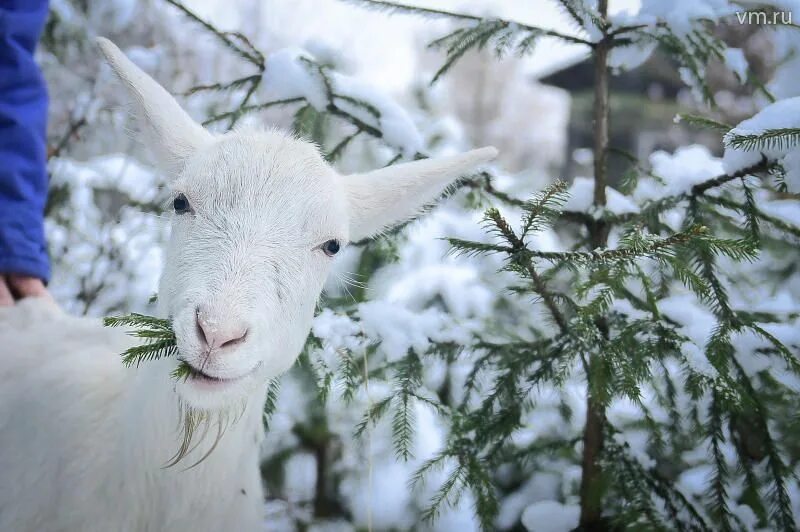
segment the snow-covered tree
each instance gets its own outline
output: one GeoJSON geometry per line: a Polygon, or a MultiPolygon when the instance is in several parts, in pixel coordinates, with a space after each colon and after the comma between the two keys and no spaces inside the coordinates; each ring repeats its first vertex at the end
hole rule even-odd
{"type": "MultiPolygon", "coordinates": [[[[584,48],[594,67],[592,173],[566,184],[554,178],[542,191],[529,179],[495,169],[465,179],[433,212],[372,242],[353,242],[338,262],[341,284],[329,286],[300,364],[272,388],[264,413],[269,430],[262,471],[271,497],[267,505],[270,527],[329,526],[383,530],[453,529],[606,530],[618,528],[712,530],[795,529],[800,500],[797,478],[800,369],[800,252],[800,106],[796,82],[800,33],[788,23],[769,28],[775,52],[768,79],[757,79],[743,52],[720,39],[719,26],[736,23],[745,6],[721,0],[644,1],[636,13],[609,14],[607,0],[553,0],[573,23],[572,31],[563,32],[508,20],[373,0],[358,0],[358,6],[449,21],[451,29],[431,43],[442,59],[431,82],[445,81],[455,64],[475,51],[526,56],[543,39],[558,39],[584,48]],[[677,119],[718,133],[721,158],[699,145],[639,160],[610,143],[609,122],[614,122],[612,76],[638,67],[655,52],[667,54],[696,101],[677,119]],[[708,69],[722,66],[731,71],[758,112],[736,126],[726,125],[708,69]],[[623,177],[609,172],[610,157],[623,157],[630,167],[623,177]]],[[[468,146],[442,130],[430,136],[424,110],[409,111],[384,94],[339,70],[339,57],[324,48],[260,50],[245,34],[223,30],[176,0],[167,0],[170,16],[159,32],[187,20],[215,42],[220,79],[197,85],[186,93],[190,110],[221,131],[280,108],[291,115],[294,131],[319,143],[330,161],[345,165],[355,158],[386,164],[468,146]]],[[[158,179],[145,164],[118,157],[74,161],[61,148],[52,159],[57,196],[50,212],[50,239],[76,311],[102,313],[146,308],[142,296],[155,268],[141,258],[159,262],[155,245],[164,236],[156,214],[158,179]]],[[[160,45],[158,58],[143,50],[138,60],[157,70],[176,68],[160,45]]],[[[795,7],[789,0],[774,0],[756,8],[770,13],[795,7]]],[[[106,15],[92,30],[115,19],[106,15]]]]}
{"type": "MultiPolygon", "coordinates": [[[[445,61],[432,80],[440,79],[468,50],[485,48],[525,54],[543,35],[586,45],[594,65],[593,176],[575,179],[571,187],[558,182],[530,198],[520,199],[484,189],[491,204],[482,220],[489,233],[478,239],[448,238],[455,253],[501,263],[509,296],[495,294],[494,313],[466,332],[468,339],[452,337],[444,323],[426,334],[431,343],[420,348],[409,342],[391,356],[373,357],[372,374],[392,374],[395,389],[370,407],[359,429],[389,414],[398,457],[409,458],[415,404],[426,404],[448,423],[445,446],[418,468],[413,481],[424,481],[431,470],[447,472],[424,516],[435,517],[440,507],[468,487],[483,528],[497,527],[504,494],[536,489],[537,473],[571,471],[573,486],[562,479],[559,507],[549,501],[528,506],[521,520],[531,529],[543,529],[555,510],[583,530],[606,530],[614,526],[683,529],[796,528],[790,491],[795,491],[794,423],[785,421],[796,410],[799,362],[796,306],[776,303],[797,298],[786,287],[797,261],[796,188],[793,154],[797,153],[798,104],[791,99],[777,102],[767,87],[750,76],[741,50],[728,48],[715,34],[715,26],[742,8],[723,2],[645,3],[636,15],[608,16],[608,2],[560,1],[578,29],[573,36],[503,20],[367,0],[368,7],[455,19],[455,29],[432,43],[445,51],[445,61]],[[609,144],[609,82],[613,73],[640,65],[657,47],[671,56],[696,98],[714,110],[714,89],[706,82],[706,70],[712,61],[728,65],[742,82],[750,81],[768,106],[735,128],[692,116],[688,120],[724,130],[725,159],[716,162],[700,148],[686,148],[664,165],[665,154],[655,154],[649,166],[638,162],[618,191],[611,187],[606,163],[614,147],[609,144]],[[447,365],[466,364],[470,369],[458,379],[451,373],[437,391],[425,385],[424,357],[439,356],[447,365]],[[542,250],[533,235],[558,223],[562,240],[559,250],[542,250]],[[699,153],[705,160],[702,172],[691,159],[699,153]],[[700,490],[691,482],[702,472],[700,490]]],[[[362,323],[373,320],[363,308],[358,315],[362,323]]]]}

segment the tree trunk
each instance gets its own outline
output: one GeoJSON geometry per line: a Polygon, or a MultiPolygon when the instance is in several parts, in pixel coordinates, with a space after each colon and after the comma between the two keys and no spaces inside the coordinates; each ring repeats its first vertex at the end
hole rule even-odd
{"type": "MultiPolygon", "coordinates": [[[[587,411],[583,439],[582,476],[580,491],[581,510],[579,528],[586,531],[606,529],[602,520],[603,474],[599,461],[602,452],[606,419],[605,407],[603,401],[592,396],[590,381],[595,373],[592,369],[597,361],[591,358],[588,362],[587,387],[587,411]]],[[[611,40],[608,36],[606,28],[602,28],[603,37],[594,47],[595,82],[593,111],[594,151],[594,203],[598,208],[606,205],[607,160],[609,137],[609,98],[608,75],[608,56],[611,46],[611,40]]],[[[607,246],[608,225],[600,220],[589,225],[591,244],[594,249],[607,246]]],[[[603,20],[607,17],[608,0],[599,0],[598,10],[603,20]]],[[[604,337],[608,338],[608,326],[605,319],[599,319],[597,325],[604,337]]]]}

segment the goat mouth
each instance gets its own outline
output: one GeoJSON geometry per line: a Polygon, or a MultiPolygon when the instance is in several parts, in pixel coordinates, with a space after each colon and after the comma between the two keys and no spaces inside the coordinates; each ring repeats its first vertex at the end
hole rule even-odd
{"type": "Polygon", "coordinates": [[[212,384],[225,384],[238,382],[244,379],[256,371],[261,364],[260,362],[254,367],[252,369],[241,375],[233,377],[222,377],[213,375],[206,372],[183,359],[179,359],[188,366],[189,375],[188,375],[187,380],[194,382],[212,384]]]}
{"type": "Polygon", "coordinates": [[[226,382],[238,380],[240,378],[223,378],[214,376],[207,373],[201,370],[186,362],[187,366],[188,366],[189,376],[188,375],[189,380],[200,380],[214,382],[226,382]]]}

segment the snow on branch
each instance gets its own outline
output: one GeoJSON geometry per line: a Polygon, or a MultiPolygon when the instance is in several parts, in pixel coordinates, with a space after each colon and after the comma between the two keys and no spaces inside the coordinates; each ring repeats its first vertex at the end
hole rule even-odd
{"type": "Polygon", "coordinates": [[[736,172],[762,158],[774,164],[779,165],[783,172],[786,183],[795,191],[800,189],[800,96],[772,103],[752,117],[741,122],[724,136],[725,151],[722,164],[727,172],[736,172]]]}
{"type": "Polygon", "coordinates": [[[579,44],[591,45],[591,41],[576,36],[517,22],[493,18],[491,19],[452,11],[416,6],[383,0],[342,0],[349,3],[370,9],[392,13],[410,14],[451,19],[481,23],[494,21],[500,23],[503,27],[528,32],[533,34],[552,37],[579,44]]]}
{"type": "MultiPolygon", "coordinates": [[[[187,95],[210,91],[222,91],[248,87],[245,95],[234,110],[223,112],[208,118],[204,123],[206,125],[228,120],[230,129],[243,115],[276,106],[306,103],[321,112],[328,112],[353,124],[357,129],[357,133],[364,131],[397,149],[406,157],[412,157],[418,154],[422,148],[422,138],[409,114],[389,96],[354,78],[340,73],[320,63],[307,51],[291,47],[278,50],[266,57],[241,33],[222,32],[175,0],[167,0],[192,20],[211,32],[228,48],[257,67],[258,73],[249,75],[230,81],[198,86],[187,91],[187,95]],[[266,95],[268,101],[254,104],[249,102],[258,94],[266,95]]],[[[355,135],[351,135],[346,142],[340,143],[329,156],[335,157],[355,135]]]]}

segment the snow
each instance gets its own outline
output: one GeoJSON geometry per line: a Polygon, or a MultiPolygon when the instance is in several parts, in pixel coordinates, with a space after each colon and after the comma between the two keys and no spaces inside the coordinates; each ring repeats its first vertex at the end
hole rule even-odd
{"type": "Polygon", "coordinates": [[[331,76],[334,92],[338,95],[344,95],[366,103],[378,110],[380,115],[376,124],[373,115],[367,112],[361,107],[341,99],[336,99],[336,104],[341,107],[347,109],[368,124],[373,123],[382,131],[384,140],[389,144],[401,149],[405,157],[411,157],[422,149],[423,145],[422,138],[413,121],[404,108],[399,105],[385,94],[355,78],[334,72],[331,76]]]}
{"type": "Polygon", "coordinates": [[[330,94],[325,80],[315,67],[315,59],[310,53],[295,47],[288,47],[271,53],[266,60],[266,69],[263,76],[262,91],[269,100],[304,98],[318,111],[323,111],[332,103],[354,116],[364,123],[372,126],[382,131],[384,140],[390,145],[400,149],[405,157],[411,157],[422,149],[422,138],[409,114],[389,96],[356,78],[325,69],[324,73],[330,84],[330,94]],[[347,99],[341,97],[346,97],[368,105],[368,109],[347,99]],[[370,110],[377,110],[377,117],[370,110]]]}
{"type": "MultiPolygon", "coordinates": [[[[723,163],[726,172],[733,173],[758,163],[764,154],[770,161],[776,161],[782,164],[786,172],[786,182],[790,189],[795,191],[800,189],[800,144],[786,146],[752,150],[748,150],[726,146],[723,163]]],[[[726,145],[732,135],[759,135],[770,129],[791,128],[800,128],[800,97],[793,97],[773,103],[764,108],[752,117],[741,122],[726,135],[726,145]]]]}
{"type": "Polygon", "coordinates": [[[700,304],[692,293],[679,293],[662,299],[658,303],[659,311],[682,326],[680,331],[687,336],[696,346],[704,346],[716,325],[717,321],[714,315],[700,304]]]}
{"type": "Polygon", "coordinates": [[[305,501],[312,501],[315,495],[315,487],[317,479],[317,459],[311,452],[298,452],[289,457],[284,464],[284,475],[285,481],[284,490],[289,500],[294,502],[305,501]]]}
{"type": "MultiPolygon", "coordinates": [[[[734,15],[737,10],[736,6],[725,0],[642,0],[637,10],[624,10],[610,16],[612,31],[627,27],[645,27],[637,32],[624,32],[625,37],[631,37],[636,40],[630,44],[613,49],[609,57],[609,65],[616,70],[630,70],[639,66],[649,58],[657,47],[657,40],[651,37],[655,34],[669,32],[687,43],[691,47],[692,33],[701,26],[704,20],[716,20],[734,15]]],[[[685,67],[679,68],[680,79],[690,88],[696,101],[703,101],[703,95],[698,84],[698,77],[702,79],[705,75],[704,66],[700,62],[696,65],[697,75],[685,67]]],[[[747,69],[743,55],[731,51],[726,58],[730,67],[743,80],[745,75],[739,75],[747,69]]]]}
{"type": "MultiPolygon", "coordinates": [[[[594,179],[583,177],[576,177],[567,192],[569,198],[563,207],[565,211],[591,212],[596,208],[593,203],[594,188],[595,184],[594,179]]],[[[606,209],[610,212],[618,215],[628,213],[639,213],[639,207],[627,197],[611,187],[606,185],[606,209]]]]}
{"type": "Polygon", "coordinates": [[[316,358],[324,363],[325,368],[334,371],[338,368],[341,362],[342,354],[345,350],[352,351],[359,351],[366,342],[359,336],[362,331],[361,325],[346,315],[338,314],[332,310],[326,308],[315,317],[312,326],[312,334],[323,341],[323,349],[315,354],[316,358]]]}
{"type": "Polygon", "coordinates": [[[718,376],[716,369],[714,368],[698,345],[692,342],[684,342],[681,347],[681,351],[690,367],[695,372],[710,378],[714,378],[718,376]]]}
{"type": "Polygon", "coordinates": [[[381,350],[390,362],[404,358],[410,348],[419,353],[425,352],[430,345],[430,341],[454,341],[460,343],[469,341],[469,333],[439,310],[432,308],[417,312],[383,301],[376,300],[360,304],[358,314],[364,332],[368,337],[380,340],[381,350]]]}
{"type": "Polygon", "coordinates": [[[624,46],[619,46],[612,49],[609,55],[608,63],[611,68],[620,71],[632,70],[640,66],[648,60],[657,47],[657,42],[649,39],[645,40],[624,46]]]}
{"type": "MultiPolygon", "coordinates": [[[[307,532],[355,532],[355,527],[351,524],[343,520],[321,520],[308,527],[307,532]]],[[[266,530],[270,530],[268,523],[266,530]]]]}
{"type": "Polygon", "coordinates": [[[454,317],[461,319],[487,315],[495,298],[489,288],[479,282],[479,273],[467,265],[444,263],[421,267],[398,279],[390,288],[387,294],[387,300],[396,303],[401,303],[411,308],[420,308],[437,296],[442,298],[447,309],[454,317]]]}
{"type": "Polygon", "coordinates": [[[143,46],[132,46],[126,48],[124,51],[131,61],[148,73],[157,71],[159,65],[164,59],[164,50],[159,47],[147,48],[143,46]]]}
{"type": "MultiPolygon", "coordinates": [[[[774,49],[775,58],[779,58],[780,64],[768,84],[768,88],[774,96],[780,100],[800,95],[800,86],[797,82],[797,74],[800,70],[800,42],[797,38],[796,27],[779,25],[770,27],[773,34],[772,45],[774,49]]],[[[772,4],[781,12],[793,14],[795,18],[800,11],[800,0],[772,0],[772,4]]],[[[798,20],[791,20],[796,24],[798,20]]]]}
{"type": "Polygon", "coordinates": [[[708,479],[712,477],[713,469],[711,465],[704,464],[687,470],[681,473],[678,479],[677,484],[683,492],[693,495],[700,496],[707,490],[708,479]]]}
{"type": "Polygon", "coordinates": [[[158,217],[127,206],[130,201],[146,204],[159,202],[161,181],[157,173],[126,156],[116,154],[96,157],[84,162],[55,158],[50,160],[51,186],[64,187],[67,191],[66,201],[52,213],[46,224],[46,231],[53,254],[54,270],[52,289],[55,296],[69,311],[103,314],[123,301],[132,309],[145,310],[144,301],[157,290],[158,276],[163,264],[162,242],[166,239],[167,225],[158,217]],[[86,308],[78,303],[77,294],[98,292],[86,308]],[[115,224],[107,225],[113,219],[115,224]]]}
{"type": "Polygon", "coordinates": [[[533,502],[558,500],[561,491],[562,475],[557,473],[544,471],[536,473],[517,490],[503,500],[496,523],[499,528],[504,529],[512,528],[517,523],[526,507],[533,502]]]}
{"type": "Polygon", "coordinates": [[[553,501],[541,501],[529,505],[524,511],[522,515],[522,523],[529,532],[567,532],[575,528],[578,524],[580,509],[577,505],[565,505],[561,503],[553,501]]]}
{"type": "Polygon", "coordinates": [[[767,214],[783,220],[788,223],[800,227],[800,200],[784,199],[782,200],[772,200],[760,202],[758,206],[760,210],[767,214]]]}
{"type": "Polygon", "coordinates": [[[718,176],[725,172],[721,161],[712,155],[707,147],[700,145],[691,145],[678,148],[673,154],[662,151],[657,151],[650,155],[650,163],[654,177],[648,176],[641,176],[631,196],[640,204],[669,196],[686,193],[695,185],[718,176]]]}
{"type": "Polygon", "coordinates": [[[701,19],[710,19],[714,20],[735,14],[736,7],[725,0],[675,0],[667,2],[660,0],[642,0],[639,12],[634,16],[627,16],[621,21],[627,24],[648,24],[653,25],[657,22],[664,22],[669,26],[670,30],[679,35],[687,35],[692,31],[696,22],[701,19]]]}
{"type": "Polygon", "coordinates": [[[738,48],[727,48],[724,53],[725,63],[728,68],[734,73],[739,81],[743,83],[747,80],[748,64],[742,49],[738,48]]]}
{"type": "Polygon", "coordinates": [[[269,101],[295,98],[300,97],[305,98],[316,110],[324,110],[328,102],[324,86],[318,77],[302,59],[313,60],[312,56],[299,48],[288,47],[271,53],[266,60],[266,66],[261,87],[269,101]]]}

